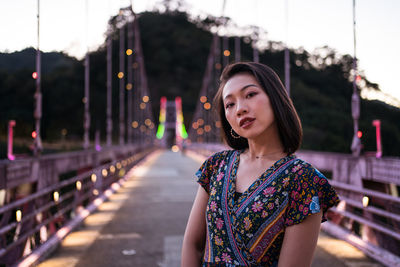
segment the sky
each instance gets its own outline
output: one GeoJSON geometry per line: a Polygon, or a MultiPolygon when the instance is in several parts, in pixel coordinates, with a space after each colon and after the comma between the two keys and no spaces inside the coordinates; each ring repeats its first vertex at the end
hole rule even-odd
{"type": "MultiPolygon", "coordinates": [[[[352,0],[240,0],[226,0],[224,15],[229,17],[240,26],[257,25],[268,32],[268,40],[286,42],[290,48],[303,47],[309,52],[326,45],[340,53],[353,55],[353,17],[352,0]]],[[[400,75],[398,64],[400,57],[399,49],[400,45],[400,0],[356,0],[356,51],[359,62],[359,68],[371,82],[378,83],[383,93],[375,94],[364,92],[362,97],[377,98],[396,105],[400,107],[400,86],[397,80],[400,75]]],[[[40,50],[45,51],[63,51],[81,59],[87,48],[94,50],[104,42],[104,35],[109,17],[118,13],[119,8],[130,5],[131,0],[40,0],[40,50]]],[[[9,52],[21,50],[28,46],[37,47],[37,0],[0,0],[0,52],[9,52]]],[[[185,0],[191,14],[210,14],[216,16],[222,15],[223,0],[185,0]]],[[[153,0],[132,0],[135,12],[152,10],[159,1],[153,0]]]]}

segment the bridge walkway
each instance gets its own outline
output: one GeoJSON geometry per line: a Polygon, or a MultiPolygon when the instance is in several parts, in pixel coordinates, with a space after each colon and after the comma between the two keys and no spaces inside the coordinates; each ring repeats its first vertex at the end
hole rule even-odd
{"type": "MultiPolygon", "coordinates": [[[[158,151],[149,156],[143,163],[129,171],[127,181],[108,201],[102,204],[96,212],[86,218],[82,226],[64,239],[60,247],[55,250],[46,260],[39,264],[39,267],[55,267],[76,266],[80,267],[119,266],[134,266],[149,267],[158,266],[171,267],[180,266],[180,253],[184,230],[197,187],[194,177],[194,173],[199,166],[203,159],[192,154],[186,155],[169,151],[158,151]]],[[[361,252],[344,242],[333,238],[321,232],[312,266],[337,267],[347,266],[356,267],[378,267],[383,266],[365,257],[361,252]]]]}

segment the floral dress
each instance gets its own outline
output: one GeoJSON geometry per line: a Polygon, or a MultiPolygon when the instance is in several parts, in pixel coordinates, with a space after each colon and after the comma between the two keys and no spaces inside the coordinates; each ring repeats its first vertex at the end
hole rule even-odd
{"type": "Polygon", "coordinates": [[[291,155],[278,160],[269,168],[241,195],[236,193],[235,182],[241,151],[235,150],[228,150],[216,153],[207,159],[196,173],[199,184],[209,193],[209,199],[206,210],[207,235],[203,261],[203,266],[277,266],[280,252],[286,227],[300,223],[311,214],[323,211],[323,217],[322,222],[326,220],[325,214],[328,208],[339,202],[338,196],[325,177],[315,168],[308,163],[291,155]]]}

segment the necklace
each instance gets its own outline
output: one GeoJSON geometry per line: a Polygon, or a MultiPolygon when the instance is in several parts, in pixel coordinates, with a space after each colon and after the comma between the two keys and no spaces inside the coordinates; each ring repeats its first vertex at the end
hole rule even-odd
{"type": "Polygon", "coordinates": [[[258,156],[255,156],[256,159],[259,159],[264,157],[267,156],[273,155],[275,153],[271,153],[271,154],[262,155],[258,156]]]}
{"type": "MultiPolygon", "coordinates": [[[[275,152],[274,152],[266,154],[255,156],[255,159],[259,159],[264,157],[274,155],[280,153],[284,153],[281,151],[277,151],[275,152]]],[[[249,154],[248,156],[251,158],[249,154]]]]}

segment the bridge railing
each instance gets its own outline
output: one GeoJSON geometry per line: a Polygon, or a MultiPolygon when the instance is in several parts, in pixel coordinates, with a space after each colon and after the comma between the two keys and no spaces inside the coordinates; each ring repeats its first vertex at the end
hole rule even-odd
{"type": "MultiPolygon", "coordinates": [[[[397,191],[400,185],[400,159],[392,158],[384,159],[378,159],[370,157],[361,157],[355,158],[350,155],[334,153],[310,151],[298,151],[297,155],[315,166],[326,175],[330,183],[338,193],[341,201],[338,206],[331,209],[328,215],[330,220],[322,224],[322,229],[335,237],[345,240],[376,260],[387,266],[400,266],[400,198],[397,191]],[[373,185],[373,190],[363,185],[368,183],[373,185]]],[[[229,148],[221,144],[198,144],[194,143],[187,149],[207,157],[213,153],[229,148]]]]}
{"type": "MultiPolygon", "coordinates": [[[[60,229],[64,228],[71,232],[71,222],[78,216],[87,216],[89,207],[93,208],[93,203],[100,198],[104,198],[104,194],[112,184],[121,179],[129,169],[155,149],[150,147],[146,149],[136,149],[135,153],[131,153],[125,157],[113,160],[93,168],[87,168],[78,174],[49,185],[43,188],[37,189],[38,181],[29,184],[34,192],[19,199],[15,199],[0,207],[0,265],[11,266],[26,256],[30,254],[53,237],[60,234],[60,229]]],[[[66,161],[65,156],[56,155],[60,161],[66,161]]],[[[76,155],[69,155],[74,158],[79,157],[79,153],[76,155]]],[[[57,165],[57,160],[52,164],[57,165]]],[[[27,164],[22,164],[22,169],[27,164]]],[[[80,225],[75,222],[74,226],[80,225]]],[[[58,165],[62,165],[58,160],[58,165]]],[[[68,168],[74,168],[72,165],[68,168]]],[[[55,180],[60,179],[57,176],[55,180]]]]}

